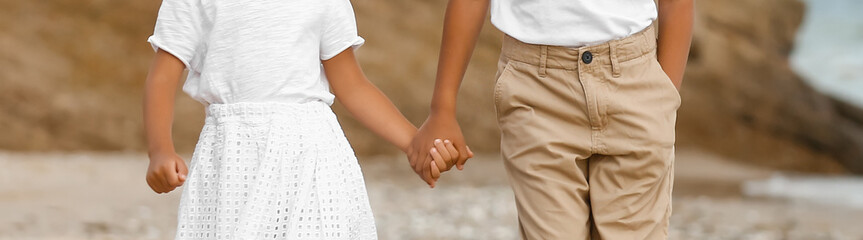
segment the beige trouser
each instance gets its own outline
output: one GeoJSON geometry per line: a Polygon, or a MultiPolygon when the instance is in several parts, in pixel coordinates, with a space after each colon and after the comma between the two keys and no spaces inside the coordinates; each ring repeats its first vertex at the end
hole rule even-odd
{"type": "Polygon", "coordinates": [[[657,61],[655,56],[656,42],[654,29],[650,28],[629,37],[590,47],[570,48],[526,44],[508,36],[504,39],[495,88],[495,104],[502,136],[501,147],[506,167],[516,199],[521,236],[525,239],[602,239],[621,240],[666,239],[671,206],[676,112],[680,103],[678,92],[657,61]]]}

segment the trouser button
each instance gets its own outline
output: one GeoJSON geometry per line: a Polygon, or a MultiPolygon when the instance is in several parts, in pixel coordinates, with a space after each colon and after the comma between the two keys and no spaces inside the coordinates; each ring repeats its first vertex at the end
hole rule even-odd
{"type": "Polygon", "coordinates": [[[582,61],[586,64],[590,64],[592,61],[592,57],[593,59],[592,53],[589,51],[585,51],[582,55],[582,61]]]}

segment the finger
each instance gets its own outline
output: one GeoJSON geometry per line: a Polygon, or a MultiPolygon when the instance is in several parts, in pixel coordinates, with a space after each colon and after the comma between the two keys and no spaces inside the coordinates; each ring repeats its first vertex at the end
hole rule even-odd
{"type": "Polygon", "coordinates": [[[180,185],[181,185],[185,182],[188,177],[189,170],[185,162],[181,159],[178,160],[177,166],[178,180],[180,181],[180,185]]]}
{"type": "Polygon", "coordinates": [[[167,193],[173,190],[176,186],[177,185],[173,185],[172,180],[176,182],[177,178],[175,175],[166,174],[163,178],[162,180],[163,184],[163,193],[167,193]]]}
{"type": "Polygon", "coordinates": [[[423,181],[431,188],[435,187],[434,186],[434,183],[430,177],[426,177],[423,173],[422,171],[416,174],[421,178],[422,182],[423,181]]]}
{"type": "Polygon", "coordinates": [[[444,145],[449,153],[453,156],[456,156],[458,153],[457,149],[455,147],[450,140],[445,140],[444,143],[444,145]]]}
{"type": "Polygon", "coordinates": [[[459,166],[459,170],[463,170],[464,168],[464,166],[467,160],[474,157],[474,153],[472,152],[468,146],[465,146],[465,148],[468,153],[468,159],[466,159],[462,162],[461,162],[459,166]]]}
{"type": "Polygon", "coordinates": [[[441,173],[436,163],[430,163],[430,169],[433,179],[439,179],[441,173]]]}
{"type": "Polygon", "coordinates": [[[443,166],[439,166],[440,169],[445,169],[446,167],[447,166],[453,164],[450,162],[455,162],[452,159],[453,154],[451,154],[445,146],[444,142],[439,139],[435,139],[434,144],[435,147],[440,154],[442,161],[443,159],[446,163],[447,164],[443,166]]]}
{"type": "Polygon", "coordinates": [[[436,147],[434,147],[430,149],[430,154],[432,157],[432,163],[435,163],[438,169],[442,169],[446,168],[447,165],[440,152],[436,147]]]}
{"type": "Polygon", "coordinates": [[[164,177],[166,182],[172,191],[174,187],[176,187],[180,185],[180,183],[178,175],[176,168],[177,168],[176,163],[175,163],[171,166],[169,171],[165,171],[166,173],[164,177]]]}
{"type": "Polygon", "coordinates": [[[456,164],[456,160],[455,156],[457,156],[458,152],[455,147],[450,140],[446,140],[445,139],[444,144],[446,148],[451,155],[452,156],[449,160],[446,171],[450,169],[456,164]]]}
{"type": "MultiPolygon", "coordinates": [[[[423,178],[428,184],[431,188],[434,188],[434,179],[432,178],[429,165],[432,164],[431,161],[423,161],[426,163],[422,165],[422,175],[423,178]]],[[[431,157],[427,157],[427,159],[429,158],[431,157]]]]}
{"type": "Polygon", "coordinates": [[[458,162],[456,163],[457,167],[459,170],[463,170],[465,162],[466,162],[470,155],[469,152],[470,152],[468,147],[466,145],[465,147],[465,151],[461,151],[459,152],[460,154],[458,162]]]}

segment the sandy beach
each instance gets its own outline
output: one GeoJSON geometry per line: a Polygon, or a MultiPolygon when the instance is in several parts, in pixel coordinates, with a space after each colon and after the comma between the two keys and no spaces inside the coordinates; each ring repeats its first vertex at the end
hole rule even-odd
{"type": "MultiPolygon", "coordinates": [[[[180,191],[158,195],[149,190],[143,179],[147,159],[145,155],[137,153],[28,154],[7,152],[0,155],[0,239],[173,239],[176,210],[180,191]]],[[[858,226],[863,220],[863,209],[835,205],[775,198],[747,197],[741,194],[740,187],[744,181],[770,178],[772,171],[747,166],[696,150],[678,150],[674,206],[670,239],[847,239],[856,240],[863,239],[863,230],[858,226]]],[[[487,154],[470,161],[466,170],[446,173],[436,189],[428,189],[408,168],[402,157],[373,157],[360,159],[375,214],[380,239],[518,239],[515,207],[507,180],[498,156],[487,154]]]]}

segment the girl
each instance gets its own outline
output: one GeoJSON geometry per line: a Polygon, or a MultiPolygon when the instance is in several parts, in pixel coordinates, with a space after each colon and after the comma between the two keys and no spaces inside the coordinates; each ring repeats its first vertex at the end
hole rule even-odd
{"type": "MultiPolygon", "coordinates": [[[[185,184],[179,208],[176,239],[376,239],[376,231],[363,180],[357,161],[330,107],[336,97],[363,124],[389,142],[406,151],[416,130],[381,92],[365,78],[352,52],[365,41],[357,35],[352,7],[349,0],[242,1],[163,0],[153,34],[148,40],[156,52],[146,83],[144,113],[150,160],[146,181],[156,193],[166,193],[185,184]],[[195,99],[206,105],[206,120],[189,168],[174,151],[171,135],[172,116],[175,91],[184,68],[189,70],[183,90],[195,99]]],[[[458,154],[451,145],[437,141],[436,147],[428,151],[435,161],[424,166],[424,179],[431,185],[443,166],[458,154]]]]}

